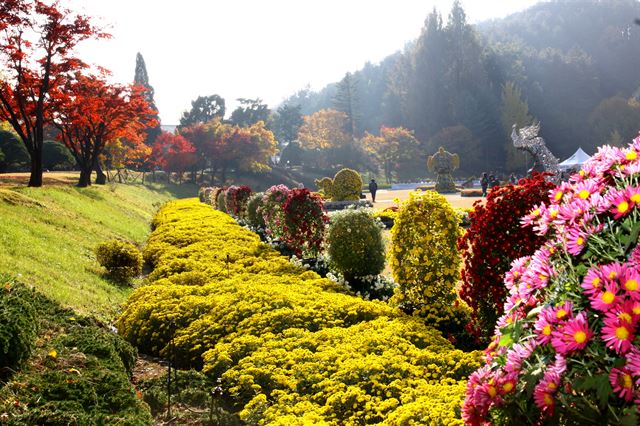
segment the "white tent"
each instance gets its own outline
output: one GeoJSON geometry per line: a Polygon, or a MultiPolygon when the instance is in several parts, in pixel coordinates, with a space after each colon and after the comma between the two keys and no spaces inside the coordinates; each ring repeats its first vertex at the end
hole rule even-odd
{"type": "Polygon", "coordinates": [[[584,163],[591,158],[588,154],[586,154],[581,148],[577,148],[579,149],[571,156],[567,159],[560,163],[559,164],[559,168],[562,170],[566,170],[574,168],[578,168],[584,163]]]}

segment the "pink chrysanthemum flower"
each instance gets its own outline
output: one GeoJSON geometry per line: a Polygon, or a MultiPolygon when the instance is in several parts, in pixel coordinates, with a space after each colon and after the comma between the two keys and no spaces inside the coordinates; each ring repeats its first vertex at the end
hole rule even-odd
{"type": "Polygon", "coordinates": [[[549,191],[549,198],[552,204],[560,204],[562,201],[564,195],[573,191],[571,185],[566,182],[561,182],[557,187],[549,191]]]}
{"type": "Polygon", "coordinates": [[[614,318],[618,320],[622,323],[626,323],[627,324],[634,329],[640,318],[640,302],[635,301],[631,300],[627,300],[617,305],[610,311],[606,313],[605,318],[614,318]]]}
{"type": "Polygon", "coordinates": [[[628,192],[624,190],[618,190],[614,189],[609,192],[605,198],[609,204],[609,211],[614,215],[614,219],[618,219],[622,217],[626,216],[632,211],[633,205],[631,201],[628,197],[628,192]]]}
{"type": "Polygon", "coordinates": [[[607,281],[601,291],[593,293],[590,298],[591,306],[595,309],[602,312],[606,312],[613,308],[616,304],[620,301],[621,297],[618,293],[619,290],[616,282],[611,281],[607,281]]]}
{"type": "Polygon", "coordinates": [[[626,190],[628,199],[632,202],[634,206],[640,206],[640,186],[636,186],[638,187],[628,187],[626,190]]]}
{"type": "MultiPolygon", "coordinates": [[[[552,334],[555,328],[553,323],[549,319],[549,315],[542,315],[542,311],[534,325],[534,329],[538,337],[538,342],[542,345],[550,343],[552,338],[552,334]]],[[[552,311],[552,309],[548,309],[547,311],[552,311]]]]}
{"type": "Polygon", "coordinates": [[[640,384],[640,349],[634,346],[633,346],[626,355],[626,359],[627,363],[626,366],[629,370],[631,372],[632,376],[636,378],[636,384],[640,384]]]}
{"type": "Polygon", "coordinates": [[[585,312],[582,312],[574,318],[569,320],[560,328],[552,333],[552,345],[557,353],[564,355],[570,352],[584,349],[593,335],[593,333],[589,328],[585,312]]]}
{"type": "Polygon", "coordinates": [[[632,146],[628,148],[621,151],[624,155],[624,159],[623,162],[627,163],[631,163],[637,161],[640,157],[638,150],[637,150],[632,146]]]}
{"type": "Polygon", "coordinates": [[[634,383],[630,368],[622,367],[624,368],[612,368],[609,378],[612,387],[614,392],[621,398],[627,401],[632,401],[634,398],[634,383]]]}
{"type": "Polygon", "coordinates": [[[594,179],[590,179],[576,184],[573,191],[573,199],[588,200],[592,194],[599,193],[603,190],[603,185],[599,182],[594,179]]]}
{"type": "Polygon", "coordinates": [[[500,395],[505,395],[514,392],[518,382],[518,373],[504,373],[498,380],[499,385],[498,388],[500,395]]]}
{"type": "Polygon", "coordinates": [[[510,290],[515,286],[517,286],[517,284],[526,270],[527,267],[530,260],[530,256],[526,256],[514,260],[511,264],[511,268],[505,275],[504,282],[506,287],[510,290]]]}
{"type": "Polygon", "coordinates": [[[635,337],[633,333],[634,329],[631,325],[612,316],[608,316],[604,321],[604,325],[601,332],[603,341],[606,343],[606,346],[612,349],[619,354],[626,354],[629,350],[635,337]]]}
{"type": "Polygon", "coordinates": [[[596,293],[600,293],[605,281],[603,274],[601,269],[597,268],[591,268],[587,273],[584,278],[581,286],[584,290],[585,295],[589,297],[593,296],[596,293]]]}
{"type": "MultiPolygon", "coordinates": [[[[563,204],[559,206],[558,214],[556,224],[560,225],[559,221],[563,222],[570,225],[583,222],[584,215],[588,212],[592,205],[589,201],[578,199],[572,199],[569,203],[563,204]]],[[[599,195],[594,193],[594,197],[597,195],[599,198],[599,195]]]]}
{"type": "Polygon", "coordinates": [[[584,249],[587,242],[588,236],[585,232],[580,229],[573,227],[567,230],[566,237],[566,243],[567,251],[572,255],[576,256],[580,254],[584,249]]]}
{"type": "Polygon", "coordinates": [[[623,268],[621,264],[617,263],[610,263],[612,264],[602,265],[601,267],[603,276],[608,280],[617,282],[619,278],[623,273],[623,268]]]}
{"type": "Polygon", "coordinates": [[[552,416],[555,406],[555,400],[554,396],[558,389],[560,382],[560,376],[555,370],[549,369],[545,374],[543,378],[536,386],[534,390],[534,402],[542,412],[548,416],[552,416]]]}
{"type": "Polygon", "coordinates": [[[558,323],[559,322],[568,320],[573,318],[573,305],[571,301],[566,301],[557,306],[552,310],[552,314],[549,319],[554,323],[558,323]]]}
{"type": "Polygon", "coordinates": [[[523,344],[517,343],[513,345],[506,355],[507,359],[505,365],[505,371],[512,373],[519,373],[523,361],[529,357],[538,346],[538,342],[532,339],[527,342],[523,344]]]}
{"type": "Polygon", "coordinates": [[[602,175],[614,168],[612,167],[622,159],[621,150],[618,148],[606,145],[600,147],[588,163],[591,163],[583,165],[583,169],[590,169],[590,171],[596,175],[602,175]]]}
{"type": "Polygon", "coordinates": [[[640,244],[633,249],[634,250],[630,253],[629,260],[629,265],[632,267],[636,268],[640,268],[640,244]]]}
{"type": "Polygon", "coordinates": [[[514,322],[523,319],[525,315],[521,307],[518,309],[512,310],[506,313],[497,320],[496,325],[497,328],[502,328],[513,323],[514,322]]]}
{"type": "Polygon", "coordinates": [[[640,301],[640,272],[637,267],[625,267],[622,275],[619,279],[621,289],[629,296],[634,300],[640,301]]]}
{"type": "Polygon", "coordinates": [[[540,219],[545,211],[546,211],[546,207],[544,203],[539,204],[541,205],[534,205],[534,206],[530,213],[521,218],[520,222],[524,226],[534,226],[540,219]]]}

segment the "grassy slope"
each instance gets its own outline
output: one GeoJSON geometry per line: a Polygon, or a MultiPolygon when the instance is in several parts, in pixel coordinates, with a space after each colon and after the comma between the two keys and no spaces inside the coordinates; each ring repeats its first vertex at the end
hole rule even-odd
{"type": "Polygon", "coordinates": [[[121,238],[141,244],[149,233],[149,222],[158,205],[169,199],[196,195],[196,187],[189,185],[180,186],[121,184],[117,185],[97,186],[82,189],[70,186],[52,186],[40,188],[0,188],[0,272],[22,275],[22,280],[33,285],[48,297],[83,314],[93,315],[104,320],[111,320],[131,290],[114,285],[101,276],[101,269],[95,260],[93,249],[98,243],[110,238],[121,238]]]}

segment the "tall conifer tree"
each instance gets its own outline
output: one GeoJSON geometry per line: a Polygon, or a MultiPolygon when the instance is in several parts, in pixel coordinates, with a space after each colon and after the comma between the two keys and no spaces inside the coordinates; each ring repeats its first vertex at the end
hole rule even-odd
{"type": "Polygon", "coordinates": [[[141,53],[138,52],[136,58],[136,63],[134,80],[134,84],[139,84],[146,88],[146,93],[145,98],[153,110],[155,110],[156,114],[153,118],[157,119],[158,125],[147,130],[147,135],[145,139],[145,145],[152,146],[156,138],[160,135],[161,131],[160,120],[157,114],[157,109],[154,98],[154,89],[149,83],[149,78],[144,59],[141,53]]]}

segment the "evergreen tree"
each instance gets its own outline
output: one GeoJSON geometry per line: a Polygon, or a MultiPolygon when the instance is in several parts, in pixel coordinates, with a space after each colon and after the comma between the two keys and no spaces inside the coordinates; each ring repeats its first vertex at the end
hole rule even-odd
{"type": "Polygon", "coordinates": [[[359,106],[358,87],[359,83],[357,77],[348,72],[347,72],[341,81],[338,83],[337,92],[333,100],[334,108],[335,110],[343,112],[347,115],[347,119],[345,131],[346,131],[350,134],[351,138],[355,138],[359,134],[360,110],[359,106]]]}
{"type": "Polygon", "coordinates": [[[145,62],[142,54],[138,52],[136,56],[136,63],[134,79],[134,83],[142,86],[146,88],[145,99],[148,102],[152,109],[156,111],[156,114],[153,118],[158,121],[158,125],[147,130],[147,135],[145,139],[145,145],[152,146],[156,138],[160,135],[161,131],[160,120],[157,114],[157,108],[154,99],[154,89],[150,84],[145,62]]]}
{"type": "Polygon", "coordinates": [[[272,127],[277,140],[280,144],[285,145],[289,144],[297,139],[298,132],[304,121],[301,112],[301,106],[285,104],[280,106],[277,111],[273,116],[273,120],[272,127]]]}
{"type": "Polygon", "coordinates": [[[210,121],[215,118],[223,118],[226,110],[225,105],[225,100],[220,96],[216,94],[209,96],[200,96],[195,100],[191,102],[191,110],[183,112],[180,122],[178,127],[182,128],[197,123],[205,123],[210,121]]]}
{"type": "Polygon", "coordinates": [[[264,104],[260,98],[253,99],[239,98],[237,99],[240,104],[232,113],[230,119],[231,123],[241,127],[248,127],[260,121],[267,123],[270,115],[270,111],[267,104],[264,104]]]}
{"type": "Polygon", "coordinates": [[[505,135],[505,141],[506,167],[508,172],[518,171],[522,172],[528,166],[528,159],[526,153],[516,149],[510,137],[513,125],[519,128],[529,125],[533,122],[533,118],[529,113],[528,103],[522,99],[522,95],[520,90],[513,81],[509,81],[503,85],[502,96],[502,102],[500,110],[502,127],[505,135]]]}

